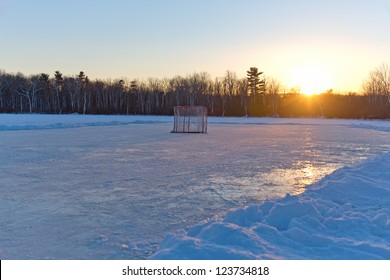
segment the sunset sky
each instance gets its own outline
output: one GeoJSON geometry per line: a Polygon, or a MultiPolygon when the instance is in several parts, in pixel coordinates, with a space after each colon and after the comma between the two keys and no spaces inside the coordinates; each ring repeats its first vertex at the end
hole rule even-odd
{"type": "Polygon", "coordinates": [[[258,67],[266,76],[275,78],[288,87],[299,87],[304,91],[319,91],[331,88],[337,91],[359,91],[363,80],[381,63],[390,63],[390,0],[334,0],[320,1],[298,0],[294,1],[280,0],[269,1],[257,0],[63,0],[0,0],[0,69],[12,73],[21,72],[27,75],[31,74],[48,73],[52,76],[56,69],[67,75],[74,75],[83,70],[91,79],[122,78],[136,78],[185,76],[197,72],[208,72],[213,77],[223,76],[227,69],[236,72],[239,77],[244,77],[250,66],[258,67]]]}

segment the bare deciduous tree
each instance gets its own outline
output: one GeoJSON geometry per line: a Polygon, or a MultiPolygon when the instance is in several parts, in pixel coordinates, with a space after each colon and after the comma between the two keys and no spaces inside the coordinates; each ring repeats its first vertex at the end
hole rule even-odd
{"type": "Polygon", "coordinates": [[[272,107],[273,117],[278,117],[278,99],[282,86],[280,82],[275,78],[270,78],[266,80],[266,93],[272,96],[272,107]]]}
{"type": "MultiPolygon", "coordinates": [[[[35,112],[36,107],[37,103],[37,95],[42,89],[43,88],[39,88],[39,76],[35,75],[30,78],[25,80],[25,83],[21,84],[18,91],[17,92],[21,98],[23,97],[27,98],[29,109],[29,113],[31,113],[35,112]]],[[[23,102],[21,102],[21,113],[23,113],[23,102]]]]}
{"type": "Polygon", "coordinates": [[[363,82],[362,88],[365,95],[369,96],[370,101],[374,103],[379,102],[383,104],[383,102],[390,103],[390,67],[386,64],[382,64],[374,70],[369,73],[369,77],[363,82]]]}

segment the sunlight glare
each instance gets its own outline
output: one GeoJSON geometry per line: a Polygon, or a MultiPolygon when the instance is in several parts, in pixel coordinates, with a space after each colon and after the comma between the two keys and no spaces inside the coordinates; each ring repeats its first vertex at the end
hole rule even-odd
{"type": "Polygon", "coordinates": [[[310,95],[322,93],[331,88],[332,88],[329,73],[326,69],[318,66],[306,65],[296,69],[293,74],[295,82],[297,83],[303,94],[310,95]]]}

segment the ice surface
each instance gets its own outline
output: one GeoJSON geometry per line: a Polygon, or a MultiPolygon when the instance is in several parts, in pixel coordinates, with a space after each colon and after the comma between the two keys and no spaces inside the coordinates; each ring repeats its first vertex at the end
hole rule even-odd
{"type": "MultiPolygon", "coordinates": [[[[353,165],[389,150],[390,141],[387,131],[390,122],[382,121],[248,118],[209,118],[209,133],[205,135],[171,134],[173,117],[140,116],[35,115],[0,114],[0,259],[143,259],[155,253],[166,234],[173,234],[180,229],[184,237],[188,229],[193,232],[201,226],[193,226],[201,222],[207,222],[224,215],[244,223],[210,225],[209,237],[216,239],[212,232],[236,232],[231,237],[253,246],[261,243],[245,239],[244,235],[254,233],[243,229],[243,225],[259,218],[256,207],[272,207],[280,197],[303,193],[308,186],[341,167],[353,165]],[[230,209],[237,208],[249,215],[241,215],[230,209]]],[[[388,213],[379,211],[373,219],[377,224],[386,226],[388,213]]],[[[220,258],[224,258],[223,250],[232,251],[231,247],[222,248],[208,244],[220,258]]],[[[262,223],[255,233],[271,228],[272,224],[262,223]]],[[[279,221],[275,211],[273,222],[289,227],[288,221],[279,221]]],[[[197,239],[187,239],[189,248],[197,239]]],[[[292,235],[300,236],[299,231],[291,231],[292,235]]],[[[277,257],[291,257],[288,252],[277,257]]],[[[267,244],[273,248],[281,244],[267,244]]],[[[288,251],[288,242],[283,248],[288,251]]],[[[334,207],[335,212],[343,210],[334,207]]],[[[337,223],[329,219],[331,225],[337,223]]]]}

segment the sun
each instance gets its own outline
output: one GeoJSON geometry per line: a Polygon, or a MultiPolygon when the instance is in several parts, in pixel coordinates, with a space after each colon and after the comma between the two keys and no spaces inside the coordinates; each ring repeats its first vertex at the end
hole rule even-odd
{"type": "Polygon", "coordinates": [[[309,65],[305,65],[295,69],[293,75],[293,79],[295,84],[297,84],[303,94],[310,95],[322,93],[331,88],[331,82],[329,72],[324,68],[319,66],[309,65]]]}

